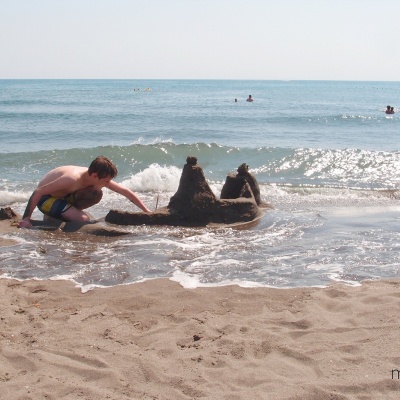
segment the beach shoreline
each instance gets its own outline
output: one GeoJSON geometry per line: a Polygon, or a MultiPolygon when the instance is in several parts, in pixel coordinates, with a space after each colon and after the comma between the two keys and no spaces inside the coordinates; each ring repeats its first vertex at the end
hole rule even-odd
{"type": "Polygon", "coordinates": [[[291,289],[224,287],[187,289],[168,279],[156,279],[134,284],[95,289],[84,293],[70,281],[0,279],[1,305],[0,342],[1,350],[0,377],[4,393],[11,399],[182,399],[396,399],[400,392],[398,340],[400,295],[400,280],[365,281],[358,288],[337,284],[324,288],[295,288],[291,289]]]}
{"type": "MultiPolygon", "coordinates": [[[[91,289],[85,292],[76,283],[66,280],[20,280],[4,277],[0,282],[0,381],[8,399],[34,400],[39,399],[147,399],[168,400],[213,399],[223,400],[272,399],[397,399],[400,391],[400,354],[398,348],[400,293],[400,279],[363,281],[358,287],[336,283],[323,288],[311,287],[281,288],[262,287],[246,288],[234,285],[188,289],[167,278],[159,278],[136,283],[91,289]]],[[[18,245],[13,236],[17,229],[14,219],[0,221],[0,246],[18,245]]]]}

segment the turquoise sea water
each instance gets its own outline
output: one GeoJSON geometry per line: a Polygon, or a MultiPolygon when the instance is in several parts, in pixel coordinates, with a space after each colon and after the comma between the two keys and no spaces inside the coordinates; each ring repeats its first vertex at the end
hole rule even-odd
{"type": "MultiPolygon", "coordinates": [[[[334,281],[357,283],[366,278],[392,277],[399,275],[400,221],[399,185],[400,177],[400,114],[388,115],[384,113],[387,104],[399,107],[400,82],[243,81],[139,80],[0,80],[0,207],[10,206],[22,213],[30,194],[43,174],[56,166],[64,164],[87,165],[98,154],[109,156],[119,167],[117,180],[130,187],[152,208],[158,198],[164,206],[177,189],[182,168],[188,155],[196,155],[212,188],[218,196],[227,174],[246,161],[259,183],[263,199],[274,206],[255,227],[244,231],[233,230],[183,229],[163,227],[131,227],[132,235],[121,239],[91,241],[78,235],[67,237],[53,233],[21,230],[16,235],[19,245],[1,249],[0,274],[20,278],[52,278],[62,276],[83,285],[112,285],[159,277],[169,277],[190,286],[238,283],[245,285],[269,285],[278,287],[324,285],[334,281]],[[37,252],[38,243],[46,247],[46,253],[37,252]],[[245,102],[250,93],[255,102],[245,102]]],[[[102,217],[112,208],[136,211],[133,206],[113,193],[106,192],[103,202],[89,210],[96,217],[102,217]]]]}

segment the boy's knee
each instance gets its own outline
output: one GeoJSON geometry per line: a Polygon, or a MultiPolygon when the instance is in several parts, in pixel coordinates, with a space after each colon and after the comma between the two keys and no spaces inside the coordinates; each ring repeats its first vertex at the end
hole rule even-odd
{"type": "Polygon", "coordinates": [[[92,187],[90,187],[76,192],[74,206],[79,209],[82,210],[90,207],[100,202],[102,198],[103,194],[102,190],[98,188],[92,187]]]}
{"type": "Polygon", "coordinates": [[[101,189],[95,188],[90,188],[88,189],[89,193],[88,195],[90,199],[91,197],[95,203],[96,204],[101,201],[102,197],[103,197],[103,193],[101,189]]]}

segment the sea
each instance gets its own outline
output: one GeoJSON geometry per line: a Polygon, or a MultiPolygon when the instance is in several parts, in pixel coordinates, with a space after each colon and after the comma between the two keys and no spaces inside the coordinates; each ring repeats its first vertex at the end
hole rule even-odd
{"type": "MultiPolygon", "coordinates": [[[[364,280],[400,277],[400,109],[400,82],[224,80],[0,80],[0,207],[10,207],[22,215],[29,198],[42,176],[51,169],[61,165],[88,165],[98,155],[108,156],[118,167],[119,173],[115,180],[133,190],[151,210],[167,205],[171,196],[176,192],[187,156],[196,156],[212,189],[218,198],[227,175],[236,171],[239,165],[245,162],[259,183],[262,200],[272,206],[257,223],[243,230],[227,226],[216,228],[197,228],[141,225],[121,227],[130,234],[118,237],[99,237],[79,232],[69,233],[36,229],[19,229],[2,237],[14,239],[15,244],[0,248],[0,278],[71,280],[84,291],[92,288],[131,284],[151,279],[168,278],[188,288],[230,285],[283,288],[298,287],[323,287],[338,282],[357,286],[364,280]],[[395,114],[385,114],[386,105],[394,106],[395,114]],[[250,94],[255,101],[245,101],[250,94]]],[[[123,197],[106,189],[101,203],[88,210],[93,217],[100,220],[112,209],[134,212],[141,211],[123,197]]],[[[32,216],[41,220],[41,214],[37,209],[32,216]]]]}

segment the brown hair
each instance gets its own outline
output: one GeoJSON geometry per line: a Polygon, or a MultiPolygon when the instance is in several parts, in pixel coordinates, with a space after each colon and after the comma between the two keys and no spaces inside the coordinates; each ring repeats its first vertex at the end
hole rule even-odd
{"type": "Polygon", "coordinates": [[[89,167],[88,171],[89,175],[94,174],[92,173],[97,173],[99,179],[102,179],[108,177],[115,178],[113,177],[117,176],[118,172],[116,165],[110,160],[106,157],[102,156],[98,156],[95,160],[93,160],[89,167]]]}

